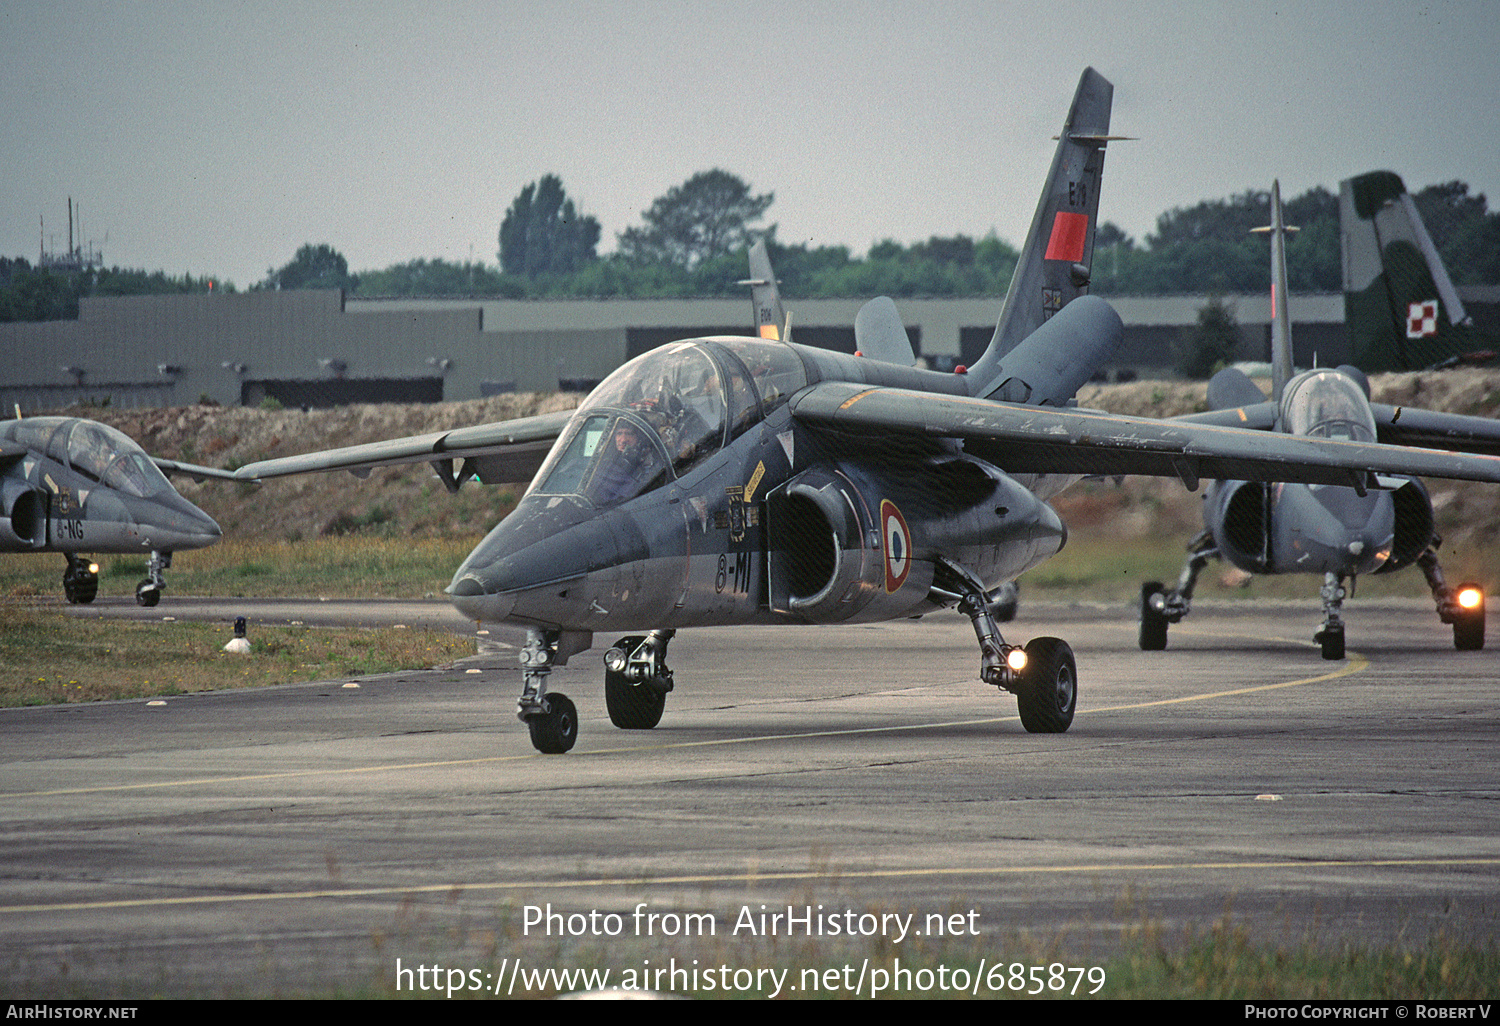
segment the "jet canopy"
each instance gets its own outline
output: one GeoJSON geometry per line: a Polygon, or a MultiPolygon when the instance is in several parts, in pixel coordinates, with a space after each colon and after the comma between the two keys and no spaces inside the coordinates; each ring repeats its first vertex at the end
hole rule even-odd
{"type": "Polygon", "coordinates": [[[162,472],[137,444],[121,432],[101,423],[76,418],[36,417],[12,421],[0,426],[0,436],[46,455],[53,460],[70,467],[82,476],[129,495],[145,498],[173,490],[162,472]]]}
{"type": "Polygon", "coordinates": [[[636,358],[614,372],[581,404],[533,483],[532,494],[581,496],[600,509],[616,505],[691,472],[771,412],[807,383],[807,373],[795,351],[783,344],[726,338],[673,343],[636,358]]]}
{"type": "Polygon", "coordinates": [[[1355,380],[1336,370],[1308,372],[1289,383],[1282,397],[1281,415],[1283,423],[1292,434],[1352,441],[1374,441],[1376,436],[1374,418],[1364,391],[1355,380]]]}

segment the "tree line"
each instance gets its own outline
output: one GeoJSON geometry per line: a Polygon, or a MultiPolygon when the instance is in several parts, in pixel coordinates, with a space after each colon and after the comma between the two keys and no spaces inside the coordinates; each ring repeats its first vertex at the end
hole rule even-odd
{"type": "MultiPolygon", "coordinates": [[[[420,259],[353,274],[342,254],[329,244],[307,244],[250,289],[341,288],[356,296],[462,296],[508,298],[688,298],[742,296],[748,245],[764,238],[785,295],[798,298],[999,296],[1007,289],[1018,256],[1014,248],[994,235],[937,237],[910,245],[884,239],[856,258],[848,247],[781,243],[775,224],[761,225],[775,198],[725,170],[714,169],[696,174],[656,199],[642,215],[642,223],[616,235],[616,252],[600,256],[601,223],[578,208],[558,176],[549,174],[525,186],[508,207],[497,232],[497,264],[420,259]]],[[[1254,190],[1162,213],[1154,231],[1138,242],[1107,221],[1098,230],[1093,265],[1093,291],[1101,295],[1263,292],[1270,288],[1266,245],[1249,230],[1269,222],[1269,192],[1254,190]]],[[[32,267],[23,258],[0,259],[0,321],[74,319],[81,296],[209,292],[214,279],[117,269],[67,273],[32,267]]],[[[1500,284],[1500,214],[1459,180],[1413,193],[1414,200],[1456,284],[1500,284]]],[[[1296,292],[1336,292],[1342,290],[1337,195],[1317,186],[1285,203],[1286,220],[1302,229],[1286,245],[1290,286],[1296,292]]]]}

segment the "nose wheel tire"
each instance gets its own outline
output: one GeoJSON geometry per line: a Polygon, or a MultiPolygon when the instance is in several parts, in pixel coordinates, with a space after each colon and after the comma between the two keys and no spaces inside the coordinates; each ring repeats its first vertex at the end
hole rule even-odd
{"type": "Polygon", "coordinates": [[[1326,660],[1341,660],[1345,658],[1345,637],[1343,625],[1323,627],[1315,636],[1315,640],[1320,644],[1322,658],[1326,660]]]}
{"type": "Polygon", "coordinates": [[[570,750],[576,742],[578,733],[578,721],[576,707],[564,694],[554,692],[546,695],[545,702],[547,709],[545,713],[527,717],[527,722],[533,746],[542,754],[561,754],[570,750]]]}
{"type": "Polygon", "coordinates": [[[1020,718],[1025,729],[1032,733],[1061,733],[1069,729],[1076,710],[1077,694],[1077,678],[1076,663],[1070,647],[1064,640],[1048,637],[1032,639],[1025,647],[1027,666],[1021,673],[1017,693],[1020,718]]]}

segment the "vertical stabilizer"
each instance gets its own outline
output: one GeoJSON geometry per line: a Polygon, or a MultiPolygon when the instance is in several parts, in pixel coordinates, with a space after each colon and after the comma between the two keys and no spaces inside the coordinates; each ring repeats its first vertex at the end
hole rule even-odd
{"type": "Polygon", "coordinates": [[[1367,372],[1424,368],[1481,347],[1443,264],[1399,175],[1379,170],[1341,182],[1340,211],[1346,319],[1355,364],[1367,372]]]}
{"type": "Polygon", "coordinates": [[[1271,197],[1271,225],[1251,231],[1270,234],[1271,246],[1271,282],[1272,400],[1279,403],[1284,387],[1294,373],[1288,297],[1287,270],[1285,247],[1285,234],[1297,231],[1297,227],[1285,226],[1278,180],[1273,182],[1271,197]]]}
{"type": "Polygon", "coordinates": [[[989,347],[970,372],[971,380],[987,392],[999,379],[1001,361],[1014,347],[1075,298],[1088,292],[1105,149],[1108,142],[1113,86],[1092,68],[1084,69],[1061,133],[1049,173],[989,347]]]}
{"type": "Polygon", "coordinates": [[[757,335],[763,339],[789,341],[789,323],[780,298],[775,276],[764,240],[758,240],[751,247],[748,254],[750,279],[740,284],[748,284],[751,288],[757,335]]]}

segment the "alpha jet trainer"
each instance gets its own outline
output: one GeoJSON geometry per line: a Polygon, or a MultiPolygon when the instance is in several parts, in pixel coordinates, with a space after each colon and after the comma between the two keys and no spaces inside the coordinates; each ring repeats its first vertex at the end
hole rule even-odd
{"type": "Polygon", "coordinates": [[[0,552],[62,552],[68,560],[62,583],[69,603],[92,603],[98,591],[98,565],[81,553],[149,553],[147,577],[136,586],[136,601],[144,607],[158,604],[174,551],[207,547],[218,541],[222,532],[213,519],[174,490],[162,471],[202,478],[236,479],[229,471],[149,457],[134,441],[114,428],[85,418],[32,417],[0,422],[0,552]]]}
{"type": "Polygon", "coordinates": [[[470,477],[497,482],[541,462],[522,501],[465,559],[446,590],[465,616],[526,627],[519,712],[538,750],[561,753],[575,744],[578,720],[574,703],[547,687],[550,673],[607,631],[619,638],[605,653],[605,704],[614,725],[631,730],[656,726],[675,681],[665,655],[676,630],[702,625],[858,623],[912,617],[954,605],[971,619],[980,647],[980,678],[1015,694],[1026,730],[1061,733],[1073,720],[1077,699],[1076,661],[1066,641],[1042,636],[1021,647],[1003,640],[990,610],[992,593],[1062,548],[1067,531],[1047,499],[1081,475],[1132,473],[1349,484],[1368,482],[1374,473],[1422,473],[1500,481],[1500,459],[1122,417],[1070,408],[1073,394],[1118,343],[1123,327],[1112,307],[1087,292],[1112,94],[1110,83],[1090,68],[1080,78],[990,349],[966,375],[917,370],[892,303],[878,301],[856,321],[861,358],[794,344],[781,329],[752,338],[712,337],[675,342],[632,360],[606,379],[570,417],[539,417],[262,462],[241,469],[247,478],[428,460],[451,488],[470,477]]]}
{"type": "MultiPolygon", "coordinates": [[[[1204,499],[1205,530],[1191,543],[1189,559],[1174,587],[1151,581],[1142,586],[1139,617],[1139,646],[1146,651],[1166,648],[1168,627],[1188,614],[1197,578],[1211,558],[1221,558],[1250,574],[1322,574],[1323,623],[1314,636],[1326,660],[1345,658],[1345,631],[1341,614],[1346,582],[1361,574],[1392,572],[1414,563],[1423,571],[1443,623],[1451,624],[1456,649],[1479,650],[1485,641],[1485,594],[1478,584],[1447,585],[1437,558],[1438,539],[1430,495],[1417,477],[1378,477],[1376,487],[1217,479],[1207,488],[1204,499]]],[[[1272,304],[1272,394],[1270,399],[1242,372],[1231,367],[1216,374],[1207,387],[1210,412],[1173,418],[1173,422],[1235,425],[1298,436],[1361,442],[1409,442],[1489,453],[1500,452],[1500,424],[1491,419],[1372,404],[1368,380],[1358,368],[1348,365],[1293,374],[1285,249],[1286,232],[1277,182],[1271,192],[1271,225],[1264,230],[1271,238],[1272,304]]]]}

